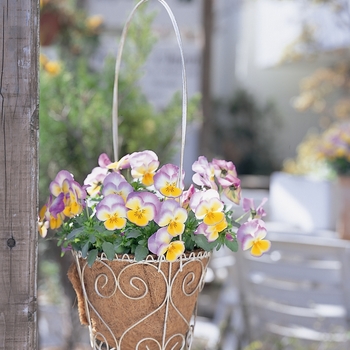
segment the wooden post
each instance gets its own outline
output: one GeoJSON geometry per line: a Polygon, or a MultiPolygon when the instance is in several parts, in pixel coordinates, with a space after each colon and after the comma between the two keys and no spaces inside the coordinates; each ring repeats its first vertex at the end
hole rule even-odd
{"type": "Polygon", "coordinates": [[[213,142],[214,134],[212,109],[211,76],[212,71],[211,66],[213,26],[213,0],[203,0],[202,23],[204,38],[204,43],[202,57],[201,82],[202,104],[203,121],[200,139],[200,153],[210,158],[213,156],[213,142]]]}
{"type": "Polygon", "coordinates": [[[37,266],[37,230],[36,226],[38,177],[38,56],[39,0],[0,0],[0,164],[0,350],[37,349],[37,294],[36,290],[37,266]]]}

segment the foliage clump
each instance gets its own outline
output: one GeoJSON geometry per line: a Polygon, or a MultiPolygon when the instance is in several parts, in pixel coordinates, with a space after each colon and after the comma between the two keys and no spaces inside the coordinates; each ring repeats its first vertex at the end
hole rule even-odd
{"type": "MultiPolygon", "coordinates": [[[[107,57],[101,70],[93,69],[88,59],[89,55],[83,50],[75,50],[74,38],[69,36],[75,35],[75,31],[62,30],[57,39],[59,60],[51,60],[46,57],[41,56],[40,87],[40,151],[40,190],[42,194],[58,170],[64,168],[75,174],[76,181],[82,181],[95,163],[96,155],[105,152],[112,156],[112,96],[114,80],[115,57],[107,57]]],[[[176,94],[164,110],[158,111],[146,98],[138,82],[142,75],[141,68],[144,64],[156,40],[150,31],[154,14],[149,14],[141,7],[129,29],[119,80],[119,107],[120,123],[119,127],[120,153],[125,154],[146,148],[154,150],[164,162],[169,161],[175,152],[176,143],[179,139],[178,127],[181,121],[181,95],[176,94]]],[[[199,97],[195,95],[189,104],[189,121],[198,114],[199,97]]],[[[98,37],[94,42],[94,50],[97,50],[98,37]]],[[[80,18],[79,22],[88,23],[87,16],[83,22],[80,18]]],[[[91,44],[91,40],[87,36],[86,40],[91,44]]]]}

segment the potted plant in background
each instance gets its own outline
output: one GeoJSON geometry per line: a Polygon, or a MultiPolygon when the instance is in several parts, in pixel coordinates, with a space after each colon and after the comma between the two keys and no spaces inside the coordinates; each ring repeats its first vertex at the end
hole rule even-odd
{"type": "MultiPolygon", "coordinates": [[[[253,255],[259,256],[269,249],[271,243],[265,239],[266,229],[262,218],[265,214],[261,205],[256,208],[250,198],[243,202],[246,215],[236,220],[232,219],[233,206],[240,203],[241,193],[240,181],[233,163],[214,159],[211,163],[201,156],[193,165],[193,183],[185,192],[183,181],[184,133],[183,131],[180,167],[170,163],[161,165],[157,155],[152,151],[133,152],[118,159],[118,146],[117,133],[113,133],[115,163],[105,154],[101,154],[98,160],[99,167],[94,167],[83,183],[78,183],[70,172],[61,169],[50,185],[50,196],[40,212],[38,225],[41,235],[46,236],[48,228],[52,228],[63,253],[71,250],[76,260],[69,270],[70,279],[77,293],[81,323],[89,325],[92,346],[96,349],[108,348],[128,350],[153,348],[162,349],[179,349],[190,348],[196,310],[196,300],[204,281],[204,277],[211,251],[226,246],[233,251],[238,250],[238,242],[244,250],[250,249],[253,255]]],[[[117,57],[113,115],[118,117],[117,88],[122,45],[117,57]]],[[[173,22],[180,49],[184,71],[184,63],[179,32],[171,11],[165,1],[158,0],[167,10],[173,22]]],[[[183,73],[183,105],[182,132],[186,124],[186,79],[183,73]]],[[[141,0],[135,7],[122,34],[121,43],[124,43],[127,28],[133,14],[145,0],[141,0]]],[[[114,125],[118,125],[118,120],[114,118],[114,125]]]]}
{"type": "MultiPolygon", "coordinates": [[[[349,162],[348,134],[349,130],[350,101],[348,97],[349,77],[349,64],[348,60],[341,58],[333,66],[319,68],[312,74],[301,81],[299,95],[294,98],[293,105],[296,110],[300,112],[311,111],[319,115],[319,128],[308,133],[298,147],[296,159],[287,159],[284,164],[284,177],[293,178],[296,182],[295,192],[291,191],[292,195],[300,192],[302,199],[298,204],[299,210],[308,207],[313,228],[336,230],[339,236],[343,238],[350,238],[346,223],[346,203],[348,196],[345,187],[347,181],[349,162]],[[298,186],[302,178],[310,185],[298,186]]],[[[271,207],[276,202],[273,197],[273,187],[271,187],[271,207]]],[[[300,222],[299,217],[296,223],[300,222]]]]}
{"type": "Polygon", "coordinates": [[[302,79],[300,83],[300,92],[293,100],[293,107],[300,112],[308,111],[319,115],[319,127],[309,131],[297,148],[297,156],[293,159],[287,159],[284,163],[283,172],[276,173],[271,177],[270,194],[270,202],[272,218],[276,217],[282,221],[286,220],[309,231],[320,230],[337,230],[342,238],[347,236],[341,224],[342,198],[341,178],[345,175],[347,165],[346,136],[340,129],[346,129],[349,122],[350,110],[349,87],[349,61],[340,56],[336,62],[329,66],[316,69],[312,74],[302,79]],[[279,193],[287,194],[287,197],[280,198],[279,193]],[[290,204],[289,209],[286,203],[290,204]]]}
{"type": "Polygon", "coordinates": [[[320,134],[315,132],[310,131],[297,148],[297,154],[295,158],[285,159],[282,170],[271,175],[270,182],[269,202],[270,204],[270,220],[278,223],[282,223],[295,228],[300,229],[306,232],[318,232],[321,230],[335,230],[336,222],[336,210],[335,206],[336,202],[334,174],[324,159],[321,159],[319,151],[320,141],[320,134]]]}
{"type": "Polygon", "coordinates": [[[342,122],[334,123],[321,135],[319,149],[319,154],[329,165],[337,175],[338,192],[337,197],[338,201],[337,206],[337,226],[336,228],[341,238],[350,239],[350,216],[349,212],[350,204],[350,121],[344,121],[342,122]]]}
{"type": "MultiPolygon", "coordinates": [[[[290,205],[289,212],[294,203],[299,211],[298,216],[299,225],[303,225],[303,229],[327,229],[336,230],[341,238],[350,239],[350,219],[347,213],[350,201],[350,124],[348,120],[332,122],[322,133],[309,133],[297,148],[297,156],[293,159],[287,159],[284,164],[284,171],[272,175],[270,192],[271,206],[273,206],[272,219],[279,215],[281,217],[286,210],[286,205],[290,205]],[[290,191],[290,196],[283,201],[279,193],[290,191]],[[308,207],[308,215],[299,215],[308,207]]],[[[296,222],[295,218],[289,217],[296,222]]]]}

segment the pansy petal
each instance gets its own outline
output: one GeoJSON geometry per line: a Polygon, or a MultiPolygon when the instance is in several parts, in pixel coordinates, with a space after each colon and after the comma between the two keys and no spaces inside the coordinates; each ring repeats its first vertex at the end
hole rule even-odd
{"type": "Polygon", "coordinates": [[[267,234],[267,232],[265,228],[259,225],[255,232],[254,233],[254,237],[257,239],[261,240],[265,238],[267,234]]]}
{"type": "Polygon", "coordinates": [[[110,215],[110,208],[107,206],[103,205],[99,205],[96,212],[96,216],[100,221],[104,221],[108,219],[110,215]]]}
{"type": "Polygon", "coordinates": [[[50,190],[51,194],[52,194],[57,197],[62,191],[61,186],[56,182],[51,182],[50,186],[50,190]]]}
{"type": "Polygon", "coordinates": [[[185,228],[185,226],[183,223],[176,221],[172,221],[168,226],[168,233],[175,237],[183,233],[185,228]]]}
{"type": "Polygon", "coordinates": [[[166,186],[159,189],[160,193],[166,197],[173,198],[177,198],[181,196],[182,192],[182,190],[178,187],[176,187],[175,182],[174,183],[170,183],[166,185],[166,186]]]}
{"type": "Polygon", "coordinates": [[[201,234],[206,235],[207,233],[206,231],[208,226],[203,223],[201,223],[201,225],[200,223],[194,233],[195,234],[201,234]]]}
{"type": "Polygon", "coordinates": [[[252,198],[243,198],[242,207],[245,212],[247,212],[251,210],[252,209],[254,209],[254,202],[252,198]]]}
{"type": "Polygon", "coordinates": [[[219,236],[219,235],[218,231],[214,230],[207,236],[208,242],[212,242],[216,240],[219,236]]]}
{"type": "Polygon", "coordinates": [[[241,195],[241,187],[236,188],[234,187],[228,187],[223,189],[223,192],[227,199],[228,199],[236,204],[238,204],[240,203],[241,195]]]}
{"type": "Polygon", "coordinates": [[[104,224],[107,230],[114,231],[112,230],[120,229],[124,228],[126,224],[126,219],[115,214],[114,214],[107,219],[104,224]]]}
{"type": "Polygon", "coordinates": [[[153,184],[153,180],[154,174],[150,173],[151,172],[147,172],[143,175],[142,179],[142,183],[147,187],[152,185],[153,184]]]}
{"type": "Polygon", "coordinates": [[[61,192],[58,196],[58,197],[54,199],[51,203],[49,207],[49,212],[56,218],[59,213],[63,212],[65,208],[64,199],[64,193],[61,192]]]}
{"type": "Polygon", "coordinates": [[[224,220],[225,216],[223,212],[210,212],[204,217],[203,222],[208,225],[211,226],[211,225],[215,225],[219,223],[224,220]]]}
{"type": "Polygon", "coordinates": [[[180,207],[174,211],[174,217],[176,221],[180,222],[185,223],[188,217],[188,215],[187,211],[183,208],[180,207]]]}
{"type": "Polygon", "coordinates": [[[119,173],[113,172],[109,174],[105,177],[103,183],[105,187],[108,183],[111,183],[117,186],[122,182],[126,182],[126,179],[119,173]]]}
{"type": "Polygon", "coordinates": [[[124,205],[124,201],[122,197],[116,194],[106,196],[100,203],[103,205],[106,205],[110,207],[111,207],[116,204],[124,205]]]}
{"type": "Polygon", "coordinates": [[[200,203],[196,208],[195,214],[197,219],[203,219],[205,216],[209,211],[209,206],[207,202],[204,201],[200,203]]]}
{"type": "Polygon", "coordinates": [[[184,253],[185,249],[184,242],[180,241],[174,241],[176,242],[171,242],[168,248],[166,255],[166,260],[172,262],[176,260],[180,255],[184,253]]]}
{"type": "Polygon", "coordinates": [[[167,226],[173,218],[172,212],[168,211],[162,211],[157,217],[157,219],[155,220],[158,225],[162,227],[167,226]]]}
{"type": "Polygon", "coordinates": [[[172,236],[168,233],[166,228],[161,228],[148,239],[148,249],[153,253],[159,256],[164,254],[165,253],[172,238],[172,236]]]}
{"type": "Polygon", "coordinates": [[[111,160],[110,159],[106,153],[102,153],[99,157],[98,159],[98,163],[101,168],[107,168],[108,165],[111,164],[111,160]]]}
{"type": "Polygon", "coordinates": [[[247,235],[245,236],[240,240],[242,249],[244,250],[248,250],[249,249],[253,246],[254,242],[254,237],[250,236],[251,235],[247,235]]]}
{"type": "Polygon", "coordinates": [[[211,198],[209,202],[210,204],[210,209],[213,211],[217,212],[221,211],[220,212],[224,209],[224,205],[220,200],[216,198],[212,198],[212,200],[211,198]]]}
{"type": "Polygon", "coordinates": [[[253,244],[251,251],[251,254],[258,257],[269,250],[271,246],[271,242],[267,240],[259,240],[253,244]]]}

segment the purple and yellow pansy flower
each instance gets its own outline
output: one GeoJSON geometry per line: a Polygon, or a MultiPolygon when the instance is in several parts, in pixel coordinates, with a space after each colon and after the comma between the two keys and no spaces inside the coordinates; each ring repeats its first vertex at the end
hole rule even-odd
{"type": "Polygon", "coordinates": [[[153,194],[149,192],[134,192],[129,195],[125,204],[128,210],[127,213],[127,217],[129,221],[139,226],[143,227],[147,225],[151,221],[152,221],[157,213],[157,210],[160,204],[158,198],[153,194]]]}
{"type": "Polygon", "coordinates": [[[84,185],[86,188],[87,193],[92,197],[93,197],[97,196],[100,192],[102,184],[108,173],[108,169],[100,167],[95,167],[92,171],[86,178],[84,181],[84,185]]]}
{"type": "Polygon", "coordinates": [[[169,234],[166,227],[161,228],[150,237],[148,241],[148,247],[149,251],[159,256],[164,255],[165,253],[166,260],[171,262],[176,260],[179,256],[183,254],[185,250],[184,241],[172,241],[173,237],[171,234],[169,234]]]}
{"type": "Polygon", "coordinates": [[[202,234],[206,236],[208,241],[208,242],[212,242],[216,240],[219,236],[219,233],[226,229],[228,225],[227,226],[227,222],[224,218],[222,221],[217,224],[213,225],[206,225],[205,223],[201,223],[198,227],[194,234],[202,234]]]}
{"type": "Polygon", "coordinates": [[[126,209],[124,201],[122,197],[116,194],[112,194],[107,196],[97,205],[96,210],[96,216],[99,220],[104,222],[104,225],[106,229],[111,231],[124,228],[126,224],[126,209]]]}
{"type": "Polygon", "coordinates": [[[128,195],[133,192],[133,188],[125,179],[121,174],[114,172],[108,175],[105,179],[103,183],[103,188],[102,192],[103,196],[107,196],[111,194],[117,194],[121,196],[125,202],[126,202],[128,195]]]}
{"type": "Polygon", "coordinates": [[[190,204],[191,209],[194,211],[195,215],[198,220],[203,220],[204,223],[209,226],[218,224],[223,220],[225,216],[224,212],[224,205],[220,198],[219,193],[215,190],[211,189],[204,192],[200,191],[194,193],[191,199],[190,204]]]}
{"type": "Polygon", "coordinates": [[[136,152],[131,155],[129,159],[131,170],[131,174],[133,178],[139,180],[147,187],[153,185],[153,178],[155,173],[159,166],[158,156],[152,151],[144,151],[142,152],[136,152]]]}
{"type": "Polygon", "coordinates": [[[188,214],[186,210],[180,206],[179,202],[178,202],[173,199],[170,199],[163,201],[158,214],[156,218],[155,217],[155,222],[161,227],[167,227],[167,232],[174,237],[180,235],[184,232],[186,219],[187,221],[188,214]]]}
{"type": "Polygon", "coordinates": [[[182,177],[180,182],[179,179],[179,167],[172,164],[167,164],[161,167],[154,177],[154,187],[164,196],[170,198],[177,198],[181,196],[182,192],[182,177]]]}
{"type": "Polygon", "coordinates": [[[264,221],[258,219],[254,219],[243,223],[240,227],[237,232],[237,239],[240,243],[243,250],[247,250],[251,249],[251,254],[258,257],[269,250],[271,245],[270,241],[265,239],[267,232],[264,221]]]}

